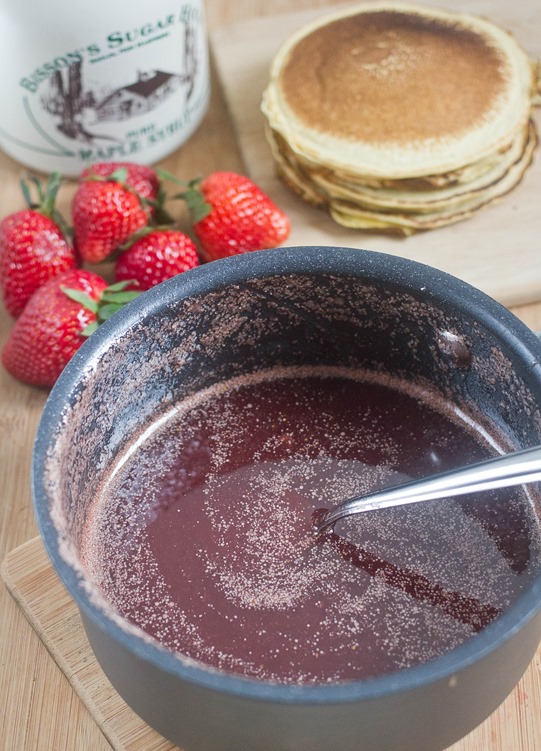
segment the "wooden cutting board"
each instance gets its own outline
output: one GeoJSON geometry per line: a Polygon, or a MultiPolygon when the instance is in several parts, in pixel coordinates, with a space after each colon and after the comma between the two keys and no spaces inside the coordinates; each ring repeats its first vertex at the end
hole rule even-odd
{"type": "MultiPolygon", "coordinates": [[[[96,661],[84,632],[77,607],[61,583],[51,565],[40,538],[35,538],[10,553],[2,564],[2,576],[8,588],[52,656],[88,709],[115,751],[175,751],[176,747],[145,724],[124,702],[111,685],[96,661]]],[[[512,693],[488,719],[462,740],[450,747],[447,751],[539,751],[541,744],[541,646],[528,669],[512,693]]]]}
{"type": "MultiPolygon", "coordinates": [[[[247,171],[292,218],[292,231],[288,245],[340,245],[386,252],[430,264],[469,282],[508,306],[541,300],[541,150],[537,153],[534,163],[519,186],[497,203],[483,209],[470,219],[455,225],[402,239],[344,228],[336,224],[322,210],[308,206],[290,192],[275,176],[273,162],[264,135],[264,119],[260,111],[260,100],[268,79],[269,66],[277,49],[288,36],[309,21],[343,6],[334,6],[326,10],[313,10],[256,19],[218,29],[211,37],[212,47],[222,85],[247,171]]],[[[502,0],[458,0],[450,5],[455,9],[485,16],[514,34],[532,60],[541,58],[541,3],[537,0],[524,0],[519,3],[502,0]]],[[[432,5],[450,8],[448,0],[433,0],[432,5]]],[[[541,112],[536,113],[537,124],[541,123],[541,112]]]]}

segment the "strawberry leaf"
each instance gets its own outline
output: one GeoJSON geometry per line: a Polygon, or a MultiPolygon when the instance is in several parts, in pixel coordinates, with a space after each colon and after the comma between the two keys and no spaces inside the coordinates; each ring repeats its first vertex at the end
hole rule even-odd
{"type": "Polygon", "coordinates": [[[103,321],[107,320],[122,308],[127,303],[131,301],[141,294],[140,292],[126,289],[128,285],[136,283],[134,280],[124,280],[110,285],[103,290],[101,297],[99,301],[94,300],[83,291],[64,287],[60,287],[66,296],[83,306],[91,312],[95,314],[96,320],[89,324],[80,332],[82,336],[87,337],[93,333],[103,321]]]}
{"type": "Polygon", "coordinates": [[[160,179],[167,180],[174,182],[177,184],[187,188],[190,187],[190,183],[182,180],[170,172],[166,170],[161,169],[157,169],[156,171],[160,179]]]}
{"type": "Polygon", "coordinates": [[[34,175],[29,175],[25,178],[21,179],[20,186],[26,203],[29,208],[35,210],[53,220],[69,244],[71,244],[73,239],[73,232],[61,213],[55,208],[55,204],[58,192],[65,180],[59,172],[53,172],[49,175],[45,187],[40,179],[34,175]],[[34,186],[37,197],[37,201],[33,201],[29,183],[34,186]]]}
{"type": "Polygon", "coordinates": [[[41,212],[51,217],[53,213],[56,200],[59,189],[63,182],[63,178],[59,172],[52,172],[49,177],[44,191],[41,184],[37,179],[36,184],[38,188],[38,193],[40,197],[40,208],[41,212]]]}
{"type": "Polygon", "coordinates": [[[191,219],[193,224],[196,224],[207,216],[210,212],[212,208],[210,204],[205,199],[195,182],[187,190],[172,197],[175,198],[179,198],[185,201],[189,211],[191,219]]]}
{"type": "Polygon", "coordinates": [[[167,194],[161,188],[156,201],[154,200],[146,198],[144,199],[145,205],[152,208],[153,222],[160,225],[170,225],[174,224],[174,219],[165,208],[165,202],[167,198],[167,194]]]}
{"type": "Polygon", "coordinates": [[[81,336],[88,337],[97,330],[99,324],[96,320],[86,326],[80,333],[81,336]]]}
{"type": "MultiPolygon", "coordinates": [[[[121,252],[126,250],[130,248],[133,244],[143,237],[153,232],[156,228],[148,225],[139,229],[130,236],[125,242],[121,244],[118,248],[121,252]]],[[[111,289],[111,287],[108,288],[111,289]]]]}
{"type": "Polygon", "coordinates": [[[112,303],[117,304],[121,306],[133,300],[142,293],[138,291],[130,291],[130,290],[118,292],[110,292],[106,289],[103,293],[102,298],[103,303],[112,303]]]}
{"type": "Polygon", "coordinates": [[[113,302],[100,306],[99,313],[99,320],[102,321],[108,320],[113,314],[117,312],[123,307],[123,303],[111,303],[113,302]]]}
{"type": "MultiPolygon", "coordinates": [[[[33,207],[38,208],[44,212],[42,213],[47,213],[45,205],[46,192],[45,194],[42,184],[40,180],[37,176],[33,175],[29,175],[28,178],[32,183],[35,187],[38,199],[37,203],[33,203],[33,207]]],[[[49,179],[51,179],[51,175],[49,179]]]]}
{"type": "Polygon", "coordinates": [[[85,176],[86,180],[106,182],[114,181],[120,183],[126,187],[126,183],[128,175],[128,170],[124,167],[120,167],[105,176],[97,173],[90,169],[85,176]]]}
{"type": "Polygon", "coordinates": [[[109,285],[106,289],[109,292],[122,291],[129,285],[135,282],[135,280],[122,280],[109,285]]]}
{"type": "Polygon", "coordinates": [[[183,199],[187,205],[193,223],[195,224],[200,221],[208,215],[212,208],[205,200],[205,199],[199,188],[202,178],[194,178],[187,182],[181,180],[171,173],[164,170],[158,170],[157,173],[160,178],[171,180],[186,189],[172,196],[173,199],[183,199]]]}
{"type": "Polygon", "coordinates": [[[128,172],[126,168],[122,167],[115,170],[108,175],[105,179],[108,181],[115,181],[125,185],[128,176],[128,172]]]}
{"type": "Polygon", "coordinates": [[[35,208],[36,204],[33,203],[31,194],[29,188],[28,184],[25,179],[21,179],[20,184],[21,190],[28,208],[35,208]]]}
{"type": "Polygon", "coordinates": [[[97,314],[99,307],[99,303],[84,292],[80,290],[71,289],[65,287],[61,287],[62,290],[67,297],[76,302],[77,302],[90,311],[95,314],[97,314]]]}
{"type": "Polygon", "coordinates": [[[74,233],[73,228],[68,225],[63,216],[59,211],[53,208],[51,214],[51,218],[57,225],[60,229],[64,237],[70,245],[73,241],[74,233]]]}

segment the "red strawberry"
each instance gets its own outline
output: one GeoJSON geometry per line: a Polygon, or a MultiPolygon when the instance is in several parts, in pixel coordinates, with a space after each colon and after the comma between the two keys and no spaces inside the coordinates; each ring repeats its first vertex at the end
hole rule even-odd
{"type": "Polygon", "coordinates": [[[72,212],[76,245],[83,259],[91,263],[97,263],[108,257],[136,231],[148,223],[148,204],[130,187],[127,168],[121,168],[104,177],[98,174],[88,173],[86,179],[79,185],[74,198],[72,212]]]}
{"type": "Polygon", "coordinates": [[[142,291],[149,289],[163,281],[198,265],[199,261],[194,243],[187,235],[177,230],[161,229],[157,229],[146,232],[118,256],[115,268],[115,278],[120,281],[125,280],[135,280],[138,284],[128,286],[142,291]]]}
{"type": "Polygon", "coordinates": [[[52,173],[44,189],[37,178],[32,178],[38,190],[39,203],[32,203],[26,182],[21,183],[29,208],[9,215],[0,224],[0,287],[6,309],[14,317],[19,316],[33,293],[49,279],[69,269],[76,268],[78,264],[76,254],[66,238],[61,228],[63,221],[54,206],[61,179],[59,173],[52,173]]]}
{"type": "Polygon", "coordinates": [[[77,269],[65,272],[50,280],[37,290],[16,322],[2,353],[2,361],[5,368],[17,379],[38,386],[52,386],[69,360],[100,321],[112,315],[123,302],[133,298],[136,293],[118,292],[118,285],[107,286],[107,282],[91,271],[77,269]]]}
{"type": "Polygon", "coordinates": [[[116,173],[120,170],[126,170],[125,184],[133,190],[141,197],[150,201],[154,201],[158,199],[160,188],[160,183],[157,173],[150,167],[128,162],[105,162],[103,163],[94,163],[82,172],[80,178],[83,181],[96,175],[103,177],[110,177],[112,173],[116,173]]]}
{"type": "Polygon", "coordinates": [[[191,211],[194,230],[201,244],[206,261],[255,250],[273,247],[286,240],[290,231],[290,223],[288,218],[255,183],[245,176],[230,172],[214,172],[198,184],[196,180],[190,183],[187,191],[178,195],[185,199],[191,211]]]}

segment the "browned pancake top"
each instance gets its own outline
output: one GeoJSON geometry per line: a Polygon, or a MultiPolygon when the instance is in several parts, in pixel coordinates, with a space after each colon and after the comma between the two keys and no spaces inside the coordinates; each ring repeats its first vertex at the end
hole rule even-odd
{"type": "Polygon", "coordinates": [[[506,62],[499,52],[477,33],[453,23],[398,11],[382,10],[363,13],[336,20],[304,37],[292,50],[282,72],[280,83],[286,101],[299,119],[309,126],[334,136],[377,144],[390,143],[400,144],[429,139],[459,136],[486,118],[506,83],[506,62]]]}

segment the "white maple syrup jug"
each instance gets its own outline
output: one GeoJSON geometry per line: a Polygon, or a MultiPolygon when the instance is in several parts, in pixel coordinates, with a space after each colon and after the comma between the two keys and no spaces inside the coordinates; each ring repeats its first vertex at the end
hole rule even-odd
{"type": "Polygon", "coordinates": [[[148,164],[163,158],[188,139],[200,123],[207,109],[210,91],[207,38],[202,0],[183,2],[172,0],[156,0],[152,3],[134,0],[129,3],[101,0],[90,2],[54,0],[44,3],[39,0],[0,0],[0,85],[3,101],[0,117],[0,147],[13,158],[30,168],[48,172],[57,170],[67,175],[76,175],[91,162],[125,160],[148,164]]]}

